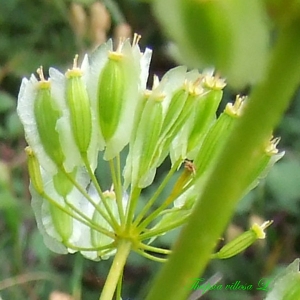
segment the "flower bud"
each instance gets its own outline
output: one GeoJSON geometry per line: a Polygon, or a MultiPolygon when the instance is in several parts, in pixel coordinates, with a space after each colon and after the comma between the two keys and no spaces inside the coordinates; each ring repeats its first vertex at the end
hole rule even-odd
{"type": "Polygon", "coordinates": [[[36,122],[38,134],[42,144],[45,151],[52,160],[54,162],[60,167],[64,163],[65,157],[62,150],[59,138],[59,135],[56,129],[56,124],[58,120],[61,116],[61,113],[52,97],[51,92],[51,85],[49,81],[44,80],[41,69],[38,69],[39,73],[41,77],[41,81],[38,83],[37,90],[37,94],[34,103],[34,115],[36,122]]]}
{"type": "Polygon", "coordinates": [[[76,56],[74,60],[74,64],[73,69],[66,72],[66,94],[67,102],[70,112],[70,118],[72,130],[76,144],[78,147],[81,154],[86,154],[91,140],[92,127],[91,110],[91,106],[88,94],[85,86],[82,79],[82,72],[77,66],[77,60],[78,56],[76,56]]]}
{"type": "Polygon", "coordinates": [[[251,229],[243,233],[239,236],[225,245],[226,246],[222,247],[220,251],[213,255],[213,258],[226,259],[236,255],[241,252],[243,251],[251,245],[258,239],[264,239],[265,237],[264,229],[265,229],[273,223],[273,221],[267,221],[260,226],[255,223],[251,228],[251,229]]]}

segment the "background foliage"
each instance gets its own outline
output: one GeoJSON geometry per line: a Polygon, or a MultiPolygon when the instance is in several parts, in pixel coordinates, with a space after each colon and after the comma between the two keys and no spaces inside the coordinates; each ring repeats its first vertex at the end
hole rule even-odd
{"type": "MultiPolygon", "coordinates": [[[[128,35],[132,32],[139,32],[143,37],[140,44],[142,49],[147,45],[155,50],[150,71],[160,76],[171,67],[175,65],[168,52],[168,42],[161,32],[148,4],[132,0],[116,1],[108,0],[104,1],[107,9],[91,0],[74,2],[59,0],[0,0],[0,261],[1,265],[0,280],[0,296],[4,299],[60,299],[57,290],[72,295],[74,299],[97,299],[110,265],[111,260],[95,263],[85,260],[79,255],[58,256],[46,248],[37,229],[31,208],[25,157],[23,150],[26,145],[23,132],[15,112],[16,101],[22,76],[28,77],[38,66],[43,65],[46,71],[52,65],[63,71],[71,65],[75,53],[91,52],[99,44],[111,36],[128,35]]],[[[225,235],[229,239],[242,230],[248,229],[250,221],[254,219],[274,219],[274,224],[267,230],[267,239],[257,243],[243,254],[225,261],[212,261],[205,275],[207,279],[218,271],[222,276],[221,283],[228,284],[238,281],[255,285],[262,277],[274,277],[280,268],[300,256],[300,171],[300,94],[298,93],[276,132],[276,136],[281,136],[280,149],[286,151],[285,157],[273,167],[269,175],[260,185],[240,202],[234,218],[225,235]]],[[[157,273],[160,265],[135,255],[131,255],[125,269],[124,299],[144,299],[152,276],[157,273]]],[[[251,291],[222,293],[222,299],[263,299],[265,292],[251,291]]],[[[161,246],[169,247],[173,243],[177,231],[157,239],[161,246]]],[[[227,88],[221,108],[239,92],[243,94],[248,91],[233,91],[227,88]]],[[[219,292],[210,292],[200,299],[219,299],[219,292]]],[[[98,170],[100,178],[106,178],[105,165],[98,170]]],[[[160,169],[162,174],[168,167],[168,161],[160,169]]],[[[211,208],[218,213],[218,207],[211,208]]],[[[202,228],[194,228],[201,233],[202,228]]]]}

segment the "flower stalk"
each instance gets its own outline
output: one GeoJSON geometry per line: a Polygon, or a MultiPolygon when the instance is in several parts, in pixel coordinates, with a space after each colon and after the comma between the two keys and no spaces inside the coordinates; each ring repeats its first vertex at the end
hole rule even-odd
{"type": "Polygon", "coordinates": [[[126,261],[131,249],[131,243],[129,240],[121,239],[118,242],[116,255],[115,256],[111,267],[99,300],[110,300],[112,299],[114,294],[120,278],[122,278],[123,271],[126,261]]]}

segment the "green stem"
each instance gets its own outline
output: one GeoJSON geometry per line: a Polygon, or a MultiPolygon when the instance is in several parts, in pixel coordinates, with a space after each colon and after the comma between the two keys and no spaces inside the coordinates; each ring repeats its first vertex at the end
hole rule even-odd
{"type": "Polygon", "coordinates": [[[153,195],[147,202],[143,209],[142,210],[138,215],[135,220],[133,224],[135,226],[137,226],[144,217],[149,210],[155,202],[170,180],[182,161],[183,160],[178,160],[172,167],[158,188],[153,195]]]}
{"type": "Polygon", "coordinates": [[[131,192],[127,207],[126,216],[126,230],[129,231],[129,230],[132,226],[132,221],[133,219],[136,206],[141,192],[141,189],[136,187],[133,187],[133,189],[131,192]]]}
{"type": "Polygon", "coordinates": [[[123,273],[122,273],[119,278],[119,279],[117,287],[116,296],[116,300],[122,300],[121,295],[122,289],[123,273]]]}
{"type": "MultiPolygon", "coordinates": [[[[66,172],[64,168],[60,168],[61,170],[70,181],[76,188],[90,203],[97,211],[107,222],[113,229],[118,228],[118,226],[117,222],[113,216],[112,220],[110,217],[112,214],[110,208],[107,209],[110,209],[106,212],[97,204],[87,192],[71,175],[66,172]],[[110,215],[109,213],[110,211],[110,215]]],[[[106,199],[104,199],[103,203],[106,204],[106,199]]],[[[101,195],[99,194],[100,198],[102,194],[103,199],[104,198],[102,192],[101,195]]],[[[93,176],[92,175],[92,180],[94,183],[93,179],[93,176]]],[[[94,175],[94,180],[96,179],[94,175]]],[[[68,204],[69,206],[71,205],[69,204],[68,204]]]]}
{"type": "MultiPolygon", "coordinates": [[[[119,215],[120,217],[121,225],[125,223],[125,218],[122,201],[123,196],[122,195],[122,185],[120,175],[120,158],[118,158],[116,164],[118,165],[115,167],[114,159],[110,160],[109,163],[111,174],[113,185],[114,190],[115,190],[117,206],[119,215]]],[[[116,156],[119,157],[119,156],[120,155],[116,156]]]]}
{"type": "Polygon", "coordinates": [[[145,233],[141,233],[139,236],[140,241],[148,239],[156,236],[161,235],[172,230],[173,230],[178,227],[181,226],[187,222],[187,220],[190,216],[189,215],[185,217],[175,221],[163,227],[156,228],[145,231],[145,233]]]}
{"type": "Polygon", "coordinates": [[[221,236],[233,213],[234,209],[243,193],[244,182],[251,167],[251,162],[257,150],[269,137],[271,132],[278,123],[299,83],[300,75],[300,40],[299,36],[300,22],[295,22],[279,32],[278,40],[271,57],[265,79],[255,87],[243,114],[236,124],[217,160],[215,165],[207,181],[186,227],[184,227],[167,264],[163,268],[156,280],[146,300],[179,300],[186,299],[189,291],[186,287],[195,277],[200,277],[209,261],[217,239],[221,236]]]}
{"type": "Polygon", "coordinates": [[[116,166],[117,172],[116,176],[117,180],[117,187],[115,187],[116,191],[116,196],[117,200],[119,203],[121,213],[120,217],[122,225],[123,224],[125,223],[125,216],[123,206],[123,194],[122,179],[121,162],[120,158],[120,154],[118,154],[116,158],[116,162],[117,168],[116,166]]]}
{"type": "Polygon", "coordinates": [[[101,212],[100,208],[98,205],[98,209],[95,207],[98,211],[99,208],[99,212],[106,220],[111,226],[111,227],[115,229],[119,227],[118,222],[112,212],[107,202],[107,198],[104,195],[100,186],[94,173],[91,168],[88,160],[87,155],[83,155],[85,156],[82,156],[84,162],[88,173],[97,191],[97,192],[105,207],[105,209],[109,217],[110,218],[106,219],[101,212]]]}
{"type": "Polygon", "coordinates": [[[72,293],[74,300],[79,300],[83,297],[81,297],[82,291],[82,285],[81,285],[83,270],[84,259],[83,258],[80,254],[77,254],[75,260],[73,267],[72,277],[71,279],[72,293]]]}
{"type": "Polygon", "coordinates": [[[114,234],[106,229],[100,226],[95,223],[90,219],[83,214],[80,214],[80,217],[72,212],[71,212],[63,206],[58,203],[53,199],[50,197],[45,193],[40,193],[41,197],[45,198],[48,202],[61,210],[73,218],[84,224],[89,227],[94,229],[112,238],[114,238],[114,234]]]}
{"type": "Polygon", "coordinates": [[[139,249],[141,249],[145,251],[149,251],[157,253],[162,254],[168,255],[171,254],[172,251],[168,249],[165,249],[161,248],[148,245],[141,243],[139,245],[139,249]]]}
{"type": "Polygon", "coordinates": [[[134,251],[140,255],[146,258],[156,262],[164,263],[168,260],[166,258],[162,258],[158,257],[155,256],[145,252],[139,249],[135,249],[134,251]]]}
{"type": "Polygon", "coordinates": [[[116,289],[119,279],[122,275],[124,267],[132,245],[130,241],[123,239],[122,239],[118,241],[117,252],[115,256],[107,278],[99,300],[110,300],[112,299],[116,289]]]}

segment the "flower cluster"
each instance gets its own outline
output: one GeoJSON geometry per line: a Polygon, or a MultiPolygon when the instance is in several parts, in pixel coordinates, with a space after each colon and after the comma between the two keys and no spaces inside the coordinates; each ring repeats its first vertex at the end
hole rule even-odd
{"type": "MultiPolygon", "coordinates": [[[[120,240],[130,240],[131,249],[144,256],[163,261],[147,252],[169,254],[168,250],[149,245],[156,237],[184,224],[189,216],[206,178],[238,118],[242,115],[246,100],[238,96],[233,104],[229,103],[222,114],[217,118],[216,114],[226,82],[211,72],[188,71],[185,67],[177,67],[166,73],[160,80],[155,75],[152,90],[146,89],[151,52],[148,48],[142,53],[138,45],[139,36],[135,35],[132,45],[128,40],[121,41],[114,52],[111,40],[101,46],[90,56],[85,56],[79,69],[75,56],[73,67],[64,74],[53,68],[49,70],[50,78],[45,80],[42,68],[38,69],[39,80],[33,75],[29,79],[23,79],[18,100],[18,113],[24,127],[28,146],[26,150],[31,183],[32,203],[38,226],[48,247],[57,252],[63,253],[80,251],[85,257],[95,260],[104,259],[114,254],[120,240]],[[137,209],[142,190],[152,184],[157,168],[170,156],[171,169],[144,207],[137,209]],[[109,163],[112,188],[104,192],[95,174],[99,158],[109,163]],[[157,201],[175,173],[179,173],[168,196],[156,207],[157,201]],[[121,167],[120,156],[121,151],[128,152],[125,165],[121,167]]],[[[253,160],[253,169],[244,183],[245,193],[256,185],[259,179],[283,154],[275,149],[279,139],[272,139],[264,144],[253,160]]]]}

